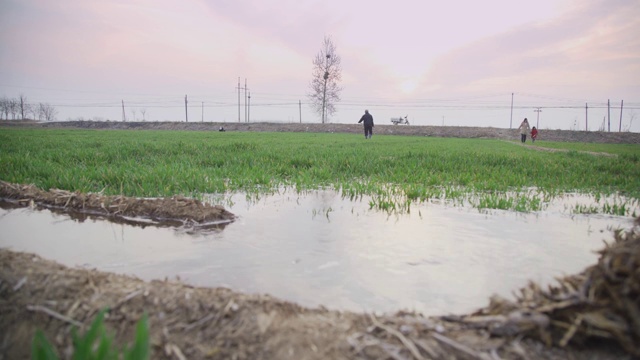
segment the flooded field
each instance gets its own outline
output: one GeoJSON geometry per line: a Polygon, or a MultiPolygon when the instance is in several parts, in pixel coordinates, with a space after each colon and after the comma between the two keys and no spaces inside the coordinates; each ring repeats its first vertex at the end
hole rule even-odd
{"type": "Polygon", "coordinates": [[[631,227],[631,218],[599,215],[571,215],[566,209],[584,201],[577,197],[568,197],[541,212],[527,214],[501,211],[481,212],[476,209],[433,203],[413,205],[409,214],[395,215],[369,209],[368,198],[349,202],[333,191],[319,191],[302,195],[287,191],[253,200],[240,193],[224,200],[224,206],[240,218],[220,229],[201,233],[192,233],[170,228],[143,227],[111,223],[103,220],[73,220],[69,216],[27,209],[0,209],[0,247],[35,253],[64,264],[135,275],[146,280],[178,277],[189,284],[212,287],[221,286],[249,293],[265,293],[306,306],[325,306],[331,309],[390,312],[402,309],[414,310],[429,316],[468,312],[485,305],[492,293],[508,297],[512,291],[525,285],[530,280],[548,284],[557,276],[578,272],[597,261],[596,251],[612,237],[609,229],[631,227]]]}

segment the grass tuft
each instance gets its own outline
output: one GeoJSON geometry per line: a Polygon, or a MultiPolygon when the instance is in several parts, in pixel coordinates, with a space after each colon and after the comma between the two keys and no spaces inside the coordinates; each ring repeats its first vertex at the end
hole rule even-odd
{"type": "MultiPolygon", "coordinates": [[[[72,359],[77,360],[117,360],[121,358],[118,350],[113,341],[113,335],[109,334],[106,329],[104,323],[104,317],[107,310],[105,309],[98,313],[88,330],[84,334],[78,335],[76,327],[72,331],[73,353],[72,359]]],[[[146,312],[136,326],[136,334],[134,342],[129,347],[125,346],[122,351],[122,359],[127,360],[144,360],[149,359],[150,353],[150,349],[148,325],[148,317],[146,312]]],[[[59,359],[52,345],[47,340],[42,331],[38,330],[35,335],[32,344],[32,360],[55,360],[59,359]]]]}

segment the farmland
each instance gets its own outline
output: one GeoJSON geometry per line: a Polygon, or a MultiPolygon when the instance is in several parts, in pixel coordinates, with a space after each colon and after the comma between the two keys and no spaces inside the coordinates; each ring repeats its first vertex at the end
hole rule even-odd
{"type": "Polygon", "coordinates": [[[2,167],[2,180],[15,183],[31,183],[42,189],[56,188],[74,191],[143,197],[157,197],[179,195],[198,198],[205,194],[244,192],[258,196],[289,187],[302,192],[322,188],[335,189],[350,198],[371,196],[371,207],[387,211],[409,211],[412,203],[439,201],[482,208],[537,212],[558,195],[565,193],[591,194],[597,203],[575,208],[576,212],[603,213],[633,216],[640,197],[640,146],[631,144],[601,144],[538,142],[533,147],[514,142],[491,139],[469,139],[378,135],[369,141],[347,133],[305,133],[126,130],[34,129],[3,128],[0,132],[0,163],[2,167]],[[612,195],[620,200],[606,202],[612,195]],[[540,147],[554,151],[539,151],[540,147]]]}
{"type": "MultiPolygon", "coordinates": [[[[576,257],[602,222],[621,223],[637,216],[640,196],[640,147],[634,143],[541,141],[524,145],[506,138],[411,136],[386,135],[384,126],[368,141],[358,133],[322,131],[226,131],[94,129],[31,127],[0,127],[0,180],[47,190],[52,188],[131,199],[180,195],[207,201],[235,196],[257,198],[298,192],[287,201],[304,203],[288,212],[283,204],[258,207],[266,219],[245,214],[240,223],[202,237],[184,238],[177,232],[175,242],[166,242],[155,230],[51,220],[44,214],[7,210],[3,218],[4,242],[10,246],[1,250],[3,292],[7,298],[6,315],[0,325],[9,338],[7,352],[17,358],[27,357],[35,328],[43,329],[60,351],[69,346],[70,321],[88,324],[92,316],[105,306],[112,306],[107,323],[120,342],[130,334],[134,320],[149,312],[153,358],[204,358],[257,357],[267,354],[316,358],[384,358],[389,349],[406,356],[414,341],[421,346],[414,353],[433,354],[433,358],[488,355],[486,341],[496,341],[494,352],[503,358],[543,359],[594,356],[605,359],[622,358],[633,350],[630,332],[607,333],[613,321],[580,323],[576,320],[611,306],[616,329],[631,323],[628,311],[619,311],[610,304],[633,304],[628,294],[616,295],[610,289],[624,289],[617,276],[614,283],[599,283],[607,292],[591,288],[600,274],[634,274],[634,269],[611,270],[611,264],[632,266],[630,261],[600,261],[589,273],[563,279],[561,297],[543,294],[542,287],[530,285],[515,302],[496,298],[482,312],[458,317],[427,318],[412,312],[379,315],[307,308],[269,296],[235,292],[255,282],[265,284],[267,293],[283,288],[317,298],[352,299],[360,306],[367,300],[395,296],[432,303],[456,290],[465,296],[504,281],[508,274],[533,274],[534,269],[559,267],[576,257]],[[149,269],[154,262],[172,272],[186,262],[188,276],[220,277],[225,285],[237,278],[236,286],[210,288],[166,280],[146,282],[127,276],[76,267],[79,261],[94,267],[90,255],[104,260],[110,272],[131,262],[133,267],[149,269]],[[540,211],[573,193],[589,200],[569,207],[569,213],[610,214],[619,216],[575,216],[587,220],[585,234],[572,235],[573,216],[514,214],[540,211]],[[523,310],[530,314],[532,308],[552,325],[546,329],[526,317],[514,334],[487,337],[488,331],[523,310]],[[309,205],[304,195],[318,189],[339,193],[343,202],[367,200],[371,211],[354,211],[352,206],[330,208],[339,201],[309,205]],[[437,204],[506,211],[496,217],[453,209],[450,218],[431,215],[450,207],[437,204]],[[73,260],[69,268],[33,255],[31,251],[49,257],[61,252],[73,260]],[[617,341],[622,347],[590,340],[593,334],[617,341]],[[95,230],[81,233],[65,230],[67,225],[95,230]],[[394,221],[384,221],[384,212],[398,213],[394,221]],[[326,219],[315,218],[317,209],[327,212],[326,219]],[[19,250],[27,243],[35,244],[37,250],[19,250]],[[490,318],[499,322],[482,325],[476,321],[490,318]],[[513,263],[517,270],[499,265],[513,263]],[[587,348],[572,345],[597,343],[587,348]],[[421,224],[411,228],[410,218],[421,224]]],[[[626,237],[616,233],[616,241],[632,242],[628,251],[610,250],[621,256],[637,250],[637,231],[626,237]]],[[[85,198],[65,195],[65,206],[85,198]]],[[[602,140],[611,140],[606,134],[588,134],[602,140]]]]}

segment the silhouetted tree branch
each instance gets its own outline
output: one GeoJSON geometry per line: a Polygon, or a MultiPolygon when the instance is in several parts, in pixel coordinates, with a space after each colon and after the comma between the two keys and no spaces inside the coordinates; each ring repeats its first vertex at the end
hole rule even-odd
{"type": "Polygon", "coordinates": [[[340,100],[340,93],[343,89],[340,85],[341,77],[341,58],[336,52],[336,47],[330,36],[325,36],[320,51],[313,60],[313,66],[312,79],[310,83],[310,91],[307,96],[311,102],[311,106],[314,111],[323,117],[322,122],[326,122],[326,118],[335,113],[335,106],[340,100]]]}

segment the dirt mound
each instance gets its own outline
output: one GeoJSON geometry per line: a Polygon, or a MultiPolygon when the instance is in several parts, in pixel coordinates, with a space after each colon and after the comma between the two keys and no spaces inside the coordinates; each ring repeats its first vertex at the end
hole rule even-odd
{"type": "Polygon", "coordinates": [[[149,316],[152,359],[369,359],[373,358],[492,359],[492,353],[504,359],[565,359],[575,355],[579,358],[608,359],[625,359],[624,353],[609,344],[586,348],[546,348],[538,342],[516,336],[493,336],[485,329],[410,313],[381,316],[305,308],[264,295],[244,295],[225,289],[198,288],[172,281],[145,282],[131,277],[81,269],[70,269],[33,255],[0,250],[0,331],[3,335],[0,352],[7,359],[29,359],[30,343],[36,330],[41,328],[61,354],[70,354],[71,346],[70,330],[74,327],[86,327],[101,308],[110,308],[105,324],[115,335],[116,343],[123,344],[132,340],[136,321],[146,312],[149,316]]]}
{"type": "Polygon", "coordinates": [[[480,325],[489,329],[492,334],[499,335],[518,333],[525,333],[539,339],[548,345],[566,346],[570,342],[583,344],[587,341],[595,338],[616,340],[628,353],[640,357],[640,218],[637,218],[635,229],[628,232],[615,231],[615,242],[601,251],[598,263],[588,268],[579,274],[558,279],[558,284],[543,291],[536,283],[530,283],[528,287],[521,289],[516,302],[494,297],[489,307],[467,317],[455,319],[465,323],[480,325]]]}
{"type": "Polygon", "coordinates": [[[151,199],[120,196],[106,196],[99,194],[87,194],[56,189],[44,191],[32,185],[12,184],[0,180],[0,198],[14,203],[19,206],[42,207],[70,214],[74,217],[88,216],[103,217],[116,222],[124,222],[137,225],[178,226],[200,228],[221,227],[234,220],[235,216],[220,206],[215,206],[179,196],[151,199]]]}

